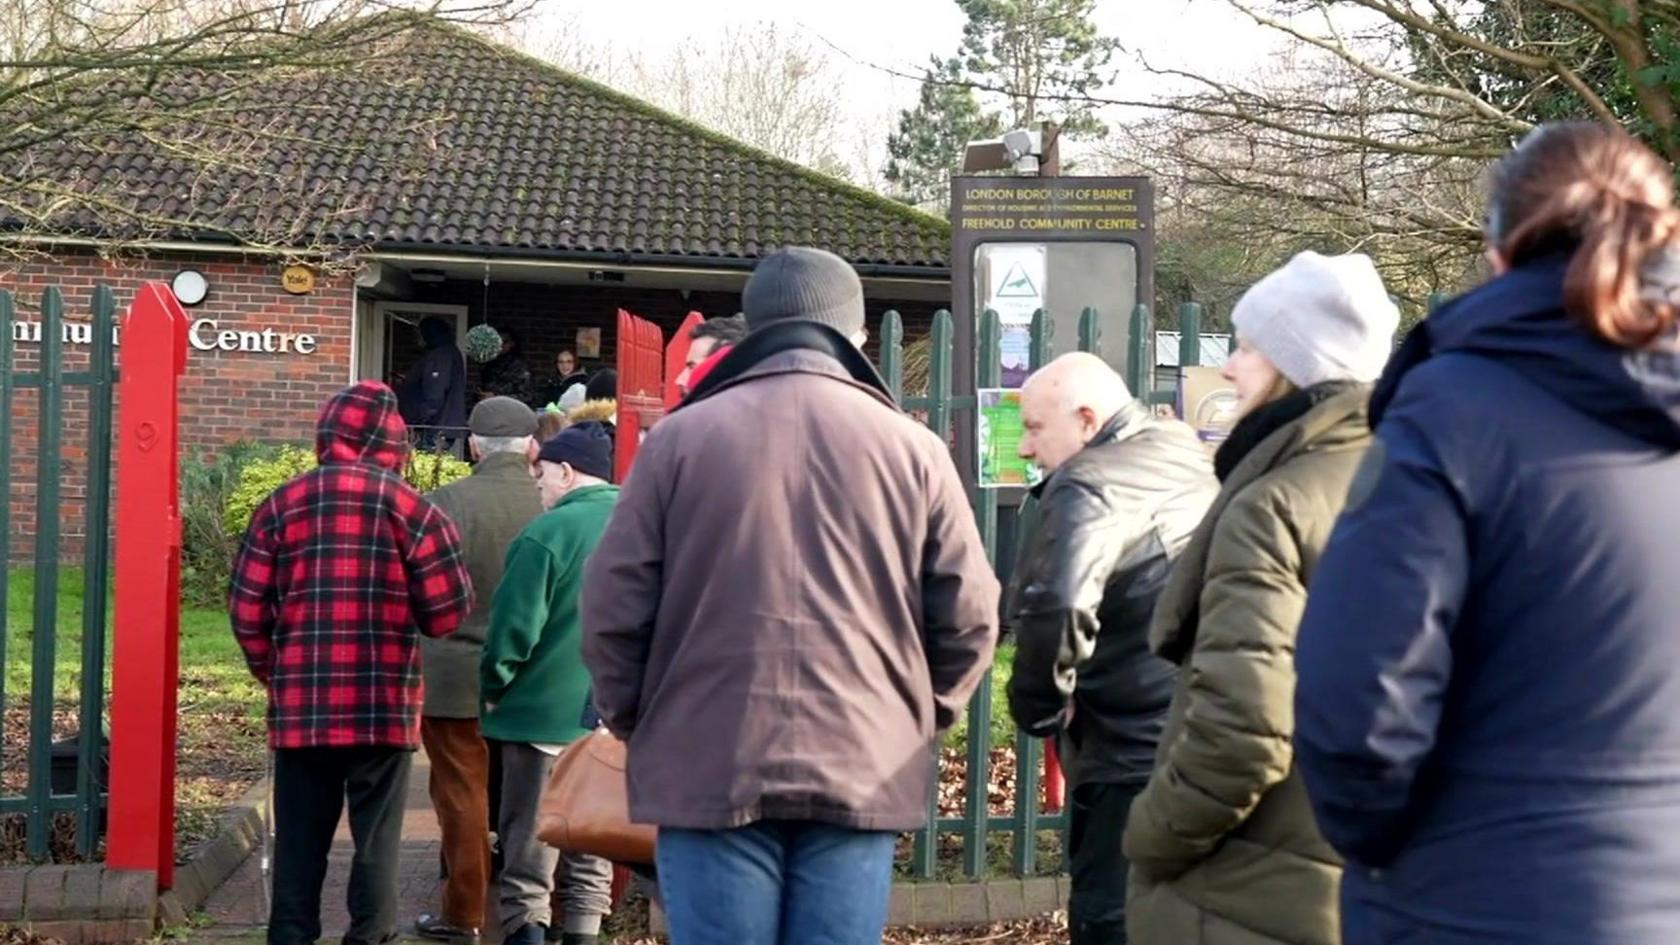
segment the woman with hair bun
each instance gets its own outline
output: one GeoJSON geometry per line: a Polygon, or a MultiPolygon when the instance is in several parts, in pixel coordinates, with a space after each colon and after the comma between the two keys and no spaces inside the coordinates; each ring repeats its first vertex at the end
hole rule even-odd
{"type": "Polygon", "coordinates": [[[1680,289],[1680,215],[1673,206],[1672,168],[1618,128],[1572,122],[1541,127],[1493,169],[1485,234],[1493,279],[1444,306],[1410,335],[1378,384],[1370,412],[1376,435],[1312,581],[1297,646],[1295,754],[1322,832],[1346,860],[1342,889],[1343,938],[1348,945],[1519,943],[1526,945],[1672,945],[1680,940],[1680,463],[1680,348],[1675,331],[1680,289]]]}

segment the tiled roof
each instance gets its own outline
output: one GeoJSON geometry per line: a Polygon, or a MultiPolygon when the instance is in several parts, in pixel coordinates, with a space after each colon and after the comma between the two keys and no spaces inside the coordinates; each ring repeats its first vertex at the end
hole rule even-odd
{"type": "MultiPolygon", "coordinates": [[[[355,75],[296,76],[238,88],[226,77],[200,77],[229,87],[226,107],[159,129],[134,130],[93,140],[77,135],[31,149],[18,165],[0,167],[4,175],[42,175],[84,194],[101,196],[48,217],[50,231],[122,236],[225,238],[283,246],[422,247],[436,250],[530,255],[599,253],[691,258],[696,262],[754,259],[783,244],[824,246],[860,266],[946,268],[951,230],[944,221],[716,134],[642,102],[452,27],[422,20],[403,38],[406,48],[355,75]],[[211,170],[181,153],[183,141],[190,156],[198,147],[224,155],[211,170]],[[141,224],[110,206],[136,207],[163,222],[141,224]]],[[[168,93],[159,91],[137,101],[135,109],[167,110],[168,93]]]]}

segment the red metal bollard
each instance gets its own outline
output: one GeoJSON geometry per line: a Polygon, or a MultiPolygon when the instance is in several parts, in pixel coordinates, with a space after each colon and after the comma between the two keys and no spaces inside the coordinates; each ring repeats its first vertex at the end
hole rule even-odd
{"type": "Polygon", "coordinates": [[[1057,752],[1055,738],[1045,739],[1044,773],[1045,809],[1051,813],[1061,812],[1065,801],[1065,781],[1057,752]]]}
{"type": "Polygon", "coordinates": [[[174,788],[176,756],[181,525],[178,506],[179,420],[178,383],[186,368],[188,319],[166,283],[150,281],[142,286],[121,325],[115,554],[115,602],[107,865],[113,869],[154,870],[159,890],[172,888],[174,863],[174,788]]]}

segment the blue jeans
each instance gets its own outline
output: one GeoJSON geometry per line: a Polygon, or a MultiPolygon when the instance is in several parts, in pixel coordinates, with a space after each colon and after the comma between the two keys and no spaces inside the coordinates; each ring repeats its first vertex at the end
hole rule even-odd
{"type": "Polygon", "coordinates": [[[895,833],[854,830],[815,822],[767,821],[732,830],[702,831],[660,828],[656,852],[659,881],[674,945],[879,945],[888,912],[895,833]]]}

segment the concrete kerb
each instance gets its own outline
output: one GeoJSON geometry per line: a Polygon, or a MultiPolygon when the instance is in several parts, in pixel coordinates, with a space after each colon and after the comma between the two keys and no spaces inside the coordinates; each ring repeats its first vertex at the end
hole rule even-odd
{"type": "Polygon", "coordinates": [[[264,841],[263,811],[269,783],[264,779],[257,782],[223,817],[216,836],[199,847],[186,863],[177,868],[175,886],[161,895],[158,902],[158,924],[166,927],[184,924],[264,841]]]}
{"type": "MultiPolygon", "coordinates": [[[[954,883],[922,882],[898,882],[893,886],[889,908],[889,927],[909,926],[921,929],[956,928],[1027,919],[1066,908],[1067,883],[1065,877],[1046,876],[1026,879],[1010,878],[954,883]]],[[[654,934],[668,934],[668,924],[662,911],[650,903],[649,930],[654,934]]]]}
{"type": "Polygon", "coordinates": [[[60,939],[68,945],[92,945],[96,943],[125,943],[150,937],[154,928],[156,876],[149,871],[108,870],[100,863],[0,867],[0,922],[46,937],[60,939]]]}
{"type": "Polygon", "coordinates": [[[127,943],[152,937],[159,927],[183,924],[262,842],[262,808],[267,785],[259,782],[223,816],[217,834],[177,868],[175,888],[158,896],[154,872],[108,869],[100,863],[0,867],[0,922],[74,945],[127,943]]]}

